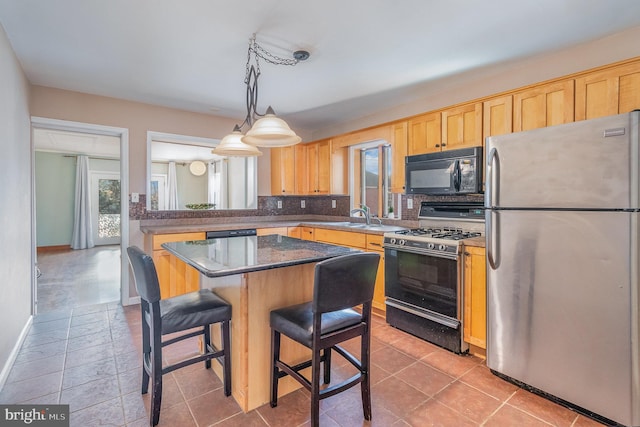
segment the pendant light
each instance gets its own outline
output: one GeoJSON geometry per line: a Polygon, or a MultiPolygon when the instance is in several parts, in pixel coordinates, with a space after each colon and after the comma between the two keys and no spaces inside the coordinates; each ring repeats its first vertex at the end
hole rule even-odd
{"type": "Polygon", "coordinates": [[[213,154],[232,157],[244,157],[261,156],[263,153],[259,151],[257,147],[252,145],[246,144],[241,141],[242,133],[239,126],[236,125],[232,133],[224,137],[221,141],[212,151],[213,154]]]}
{"type": "Polygon", "coordinates": [[[301,138],[292,130],[285,121],[277,117],[270,105],[264,114],[260,114],[256,111],[258,96],[258,79],[260,75],[260,69],[259,58],[276,65],[287,65],[294,66],[299,62],[308,59],[309,55],[308,51],[295,51],[291,60],[274,56],[259,45],[254,34],[250,40],[248,49],[245,80],[246,90],[247,114],[244,121],[241,125],[236,125],[232,133],[224,137],[220,143],[212,152],[219,155],[228,156],[255,156],[263,154],[255,147],[282,147],[294,145],[301,142],[301,138]],[[245,136],[242,136],[241,129],[246,125],[250,128],[245,136]]]}

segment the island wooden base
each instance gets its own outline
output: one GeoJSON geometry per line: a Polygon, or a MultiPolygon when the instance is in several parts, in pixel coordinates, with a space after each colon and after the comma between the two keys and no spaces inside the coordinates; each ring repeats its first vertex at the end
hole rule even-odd
{"type": "MultiPolygon", "coordinates": [[[[271,310],[312,300],[313,292],[314,263],[248,273],[240,275],[215,278],[202,277],[202,287],[212,289],[232,305],[231,339],[232,385],[232,394],[242,409],[246,412],[268,403],[270,399],[270,337],[269,314],[271,310]]],[[[288,339],[282,337],[281,358],[294,364],[310,359],[310,350],[288,339]]],[[[289,393],[301,387],[299,383],[287,376],[279,381],[279,396],[289,393]]],[[[220,338],[219,326],[213,326],[212,331],[212,338],[215,344],[219,346],[220,338]]],[[[223,377],[220,364],[213,362],[212,366],[219,377],[223,377]]]]}

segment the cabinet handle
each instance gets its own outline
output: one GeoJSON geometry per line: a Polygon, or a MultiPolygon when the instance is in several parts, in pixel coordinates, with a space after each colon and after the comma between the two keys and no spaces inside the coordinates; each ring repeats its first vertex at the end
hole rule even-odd
{"type": "Polygon", "coordinates": [[[464,254],[464,256],[470,256],[470,253],[465,251],[464,254]]]}
{"type": "Polygon", "coordinates": [[[436,148],[440,147],[440,144],[436,144],[435,147],[438,147],[436,148]]]}
{"type": "Polygon", "coordinates": [[[445,147],[446,145],[446,143],[442,143],[442,147],[445,147]]]}
{"type": "Polygon", "coordinates": [[[382,246],[380,243],[370,243],[371,246],[383,247],[382,246]]]}

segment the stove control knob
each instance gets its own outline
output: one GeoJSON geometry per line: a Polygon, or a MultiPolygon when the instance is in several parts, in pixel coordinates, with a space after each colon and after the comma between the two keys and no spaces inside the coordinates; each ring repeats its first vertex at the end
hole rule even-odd
{"type": "Polygon", "coordinates": [[[406,241],[403,239],[402,239],[398,241],[399,245],[405,245],[406,241]]]}
{"type": "Polygon", "coordinates": [[[390,241],[391,244],[396,244],[396,240],[395,238],[391,238],[390,241]]]}
{"type": "Polygon", "coordinates": [[[438,247],[439,250],[441,251],[445,251],[446,249],[446,245],[442,244],[441,243],[438,247]]]}
{"type": "Polygon", "coordinates": [[[427,249],[434,249],[435,246],[434,243],[428,243],[427,245],[427,249]]]}

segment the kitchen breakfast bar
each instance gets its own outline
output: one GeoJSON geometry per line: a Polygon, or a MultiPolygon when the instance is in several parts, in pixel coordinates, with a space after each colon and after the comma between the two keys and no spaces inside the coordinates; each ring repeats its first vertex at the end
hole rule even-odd
{"type": "MultiPolygon", "coordinates": [[[[262,236],[249,236],[165,243],[162,247],[201,273],[200,288],[210,288],[232,305],[231,340],[232,395],[245,412],[252,410],[268,402],[270,397],[270,337],[269,314],[271,310],[312,300],[313,294],[314,267],[318,261],[360,251],[355,249],[276,235],[262,236]]],[[[290,340],[283,340],[281,349],[282,359],[298,363],[310,358],[310,350],[290,340]]],[[[280,380],[279,395],[284,395],[300,387],[299,383],[287,377],[280,380]]],[[[220,344],[218,327],[212,327],[212,340],[216,346],[220,344]]],[[[222,373],[220,365],[215,363],[211,366],[221,378],[222,373]]]]}

